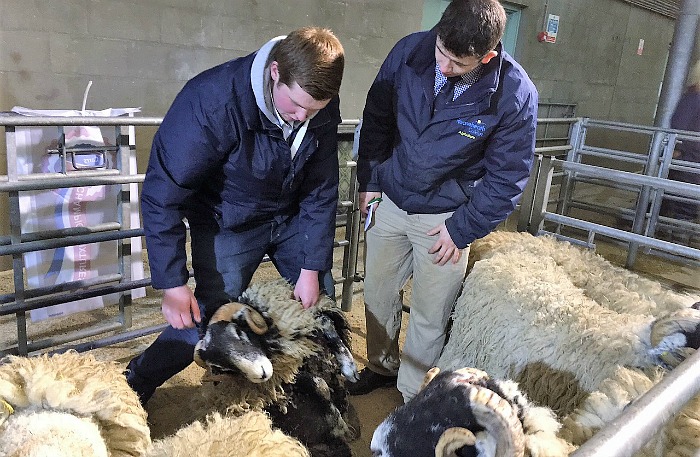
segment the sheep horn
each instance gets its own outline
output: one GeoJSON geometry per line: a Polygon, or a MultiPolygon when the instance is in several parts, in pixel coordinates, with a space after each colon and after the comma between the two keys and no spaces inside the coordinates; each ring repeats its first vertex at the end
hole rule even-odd
{"type": "Polygon", "coordinates": [[[203,341],[199,340],[196,344],[193,357],[194,357],[194,362],[201,367],[206,368],[208,368],[207,364],[204,361],[199,354],[203,345],[203,341]]]}
{"type": "Polygon", "coordinates": [[[425,374],[424,379],[419,389],[419,391],[421,391],[426,388],[429,383],[438,375],[440,371],[440,367],[433,367],[425,374]]]}
{"type": "Polygon", "coordinates": [[[489,389],[475,385],[469,385],[469,397],[471,410],[479,424],[485,428],[487,433],[496,439],[497,444],[495,457],[503,457],[507,456],[518,457],[524,457],[525,439],[523,429],[516,412],[508,402],[489,389]]]}
{"type": "Polygon", "coordinates": [[[265,334],[268,330],[268,327],[264,319],[260,313],[251,307],[238,302],[231,302],[221,306],[214,314],[210,320],[210,324],[221,321],[231,322],[236,314],[242,311],[245,319],[253,332],[259,335],[265,334]]]}
{"type": "Polygon", "coordinates": [[[268,326],[263,317],[258,311],[248,306],[244,306],[243,311],[246,321],[253,332],[259,335],[265,334],[268,330],[268,326]]]}
{"type": "Polygon", "coordinates": [[[224,321],[228,322],[232,321],[234,315],[240,311],[245,305],[237,302],[230,302],[219,307],[210,320],[210,324],[217,322],[224,321]]]}
{"type": "Polygon", "coordinates": [[[468,429],[461,427],[453,427],[445,430],[440,437],[436,445],[435,452],[435,457],[454,457],[457,450],[465,446],[474,446],[476,442],[476,439],[473,433],[468,429]]]}

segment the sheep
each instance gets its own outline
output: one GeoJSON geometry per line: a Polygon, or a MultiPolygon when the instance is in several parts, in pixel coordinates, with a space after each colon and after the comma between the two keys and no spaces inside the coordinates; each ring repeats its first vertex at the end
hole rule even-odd
{"type": "Polygon", "coordinates": [[[476,455],[557,457],[566,455],[574,448],[569,443],[557,437],[556,433],[560,426],[551,410],[533,405],[513,381],[504,381],[493,379],[481,370],[465,368],[454,371],[441,372],[436,366],[428,372],[420,392],[408,402],[394,411],[378,426],[373,435],[370,447],[375,456],[396,457],[448,456],[462,448],[460,455],[476,455]]]}
{"type": "Polygon", "coordinates": [[[204,422],[197,421],[179,430],[173,435],[160,440],[156,441],[146,457],[189,457],[193,456],[226,457],[310,457],[308,450],[297,440],[286,435],[281,431],[273,429],[270,418],[264,413],[257,411],[250,411],[240,416],[223,416],[217,413],[208,416],[204,422]]]}
{"type": "Polygon", "coordinates": [[[130,389],[117,362],[98,361],[91,355],[70,351],[60,354],[31,357],[10,356],[0,361],[0,457],[175,457],[197,455],[212,457],[239,457],[256,456],[277,457],[310,457],[309,452],[300,442],[271,427],[271,419],[263,413],[252,411],[237,417],[228,417],[215,414],[207,417],[204,422],[196,422],[178,431],[172,436],[151,442],[145,411],[141,405],[135,392],[130,389]]]}
{"type": "Polygon", "coordinates": [[[359,428],[348,425],[349,401],[343,377],[352,381],[357,378],[357,370],[349,348],[349,326],[343,314],[328,297],[322,297],[317,305],[305,311],[294,298],[292,285],[283,280],[250,285],[237,302],[222,306],[211,319],[204,335],[195,348],[195,361],[208,370],[199,395],[194,398],[191,410],[195,420],[212,410],[233,416],[251,410],[267,411],[272,418],[274,425],[286,433],[301,440],[315,456],[326,455],[351,456],[348,441],[354,439],[359,428]]]}
{"type": "Polygon", "coordinates": [[[141,406],[135,393],[130,389],[117,364],[98,361],[92,356],[70,351],[62,354],[28,357],[8,356],[0,361],[0,404],[4,413],[0,416],[0,457],[35,457],[51,455],[57,457],[101,457],[142,456],[151,444],[150,433],[146,420],[146,413],[141,406]]]}
{"type": "MultiPolygon", "coordinates": [[[[648,385],[658,382],[659,377],[697,349],[700,336],[700,314],[697,296],[666,290],[657,283],[610,264],[599,256],[548,237],[534,237],[528,234],[496,232],[473,245],[476,260],[464,283],[464,289],[456,304],[449,339],[437,364],[440,368],[449,370],[460,366],[474,366],[498,377],[515,380],[534,402],[551,408],[564,420],[561,435],[576,445],[621,411],[626,403],[640,394],[623,376],[634,376],[648,385]],[[600,397],[612,385],[617,395],[606,408],[601,409],[600,397]]],[[[684,421],[679,418],[665,428],[666,435],[678,437],[677,441],[658,444],[667,452],[676,447],[698,449],[691,437],[699,435],[697,429],[684,441],[676,428],[693,421],[692,417],[684,421]]]]}
{"type": "Polygon", "coordinates": [[[456,304],[449,339],[437,364],[441,369],[453,369],[463,366],[475,366],[497,377],[516,380],[535,402],[548,405],[561,414],[570,412],[589,393],[597,389],[602,381],[612,376],[619,365],[634,367],[665,366],[664,362],[682,354],[687,339],[691,340],[700,319],[700,312],[690,307],[699,298],[665,290],[653,282],[606,263],[597,256],[549,237],[534,237],[528,234],[496,232],[473,246],[478,258],[465,280],[463,291],[456,304]],[[657,317],[639,312],[628,312],[636,299],[645,310],[658,313],[657,317]],[[671,331],[679,321],[687,331],[683,334],[671,331]],[[543,369],[549,373],[546,381],[533,384],[529,380],[541,380],[543,369]],[[598,284],[607,281],[611,284],[605,296],[606,287],[598,284]],[[585,276],[589,264],[592,278],[585,276]],[[667,323],[654,330],[654,323],[667,323]]]}
{"type": "MultiPolygon", "coordinates": [[[[582,444],[612,420],[618,417],[629,403],[644,394],[662,379],[667,371],[658,367],[644,369],[630,368],[619,366],[613,376],[602,383],[599,389],[588,396],[580,407],[563,419],[560,437],[577,446],[582,444]]],[[[676,457],[696,455],[700,449],[700,396],[696,396],[687,403],[678,414],[657,433],[648,442],[635,456],[640,457],[653,457],[661,454],[667,457],[676,457]]]]}

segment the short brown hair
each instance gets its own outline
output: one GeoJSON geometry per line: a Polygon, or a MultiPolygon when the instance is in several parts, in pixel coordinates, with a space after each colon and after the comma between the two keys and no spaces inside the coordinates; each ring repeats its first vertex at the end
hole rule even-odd
{"type": "Polygon", "coordinates": [[[504,8],[497,0],[452,0],[444,12],[436,27],[436,32],[442,43],[448,51],[458,57],[470,56],[482,57],[495,48],[501,39],[505,31],[506,15],[504,8]]]}
{"type": "Polygon", "coordinates": [[[277,61],[280,77],[279,82],[289,86],[295,82],[306,92],[316,100],[329,100],[338,94],[342,79],[344,67],[344,50],[339,40],[329,29],[314,27],[305,27],[292,32],[285,38],[275,45],[269,56],[268,64],[273,61],[277,61]]]}

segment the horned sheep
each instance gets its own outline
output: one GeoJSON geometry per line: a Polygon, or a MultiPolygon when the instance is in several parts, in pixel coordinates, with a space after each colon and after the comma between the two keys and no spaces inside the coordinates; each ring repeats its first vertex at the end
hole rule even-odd
{"type": "Polygon", "coordinates": [[[359,427],[349,425],[350,409],[345,380],[355,381],[358,372],[348,347],[350,343],[349,326],[341,310],[327,297],[322,297],[317,304],[305,311],[294,298],[292,285],[283,280],[250,285],[237,302],[222,306],[209,322],[206,332],[195,349],[195,361],[210,371],[198,395],[194,398],[190,409],[196,419],[211,411],[218,411],[229,416],[252,410],[263,410],[269,413],[275,426],[302,441],[314,456],[331,455],[337,456],[352,455],[348,443],[355,438],[359,427]]]}
{"type": "Polygon", "coordinates": [[[136,395],[129,387],[117,362],[98,361],[91,355],[71,351],[60,354],[25,357],[8,356],[0,365],[0,457],[175,457],[197,455],[213,457],[241,457],[256,456],[277,457],[310,457],[308,450],[297,440],[272,427],[270,418],[262,412],[252,411],[236,417],[213,414],[201,422],[194,422],[171,436],[152,442],[145,412],[136,395]]]}
{"type": "MultiPolygon", "coordinates": [[[[551,407],[564,421],[562,433],[572,439],[584,429],[571,431],[577,419],[584,416],[586,405],[603,395],[601,391],[620,375],[621,370],[629,370],[651,383],[658,382],[659,375],[651,376],[649,370],[668,371],[696,349],[700,330],[700,312],[692,307],[698,300],[697,296],[674,292],[629,271],[612,265],[600,256],[547,236],[537,237],[523,233],[495,232],[472,246],[476,260],[465,281],[463,291],[456,304],[449,339],[437,365],[446,371],[469,365],[484,370],[495,377],[515,380],[534,402],[551,407]]],[[[618,414],[623,407],[611,400],[611,414],[618,414]]],[[[665,443],[666,450],[680,443],[665,443]]],[[[617,382],[618,389],[630,384],[617,382]]]]}
{"type": "Polygon", "coordinates": [[[420,392],[407,403],[398,408],[377,427],[372,438],[371,449],[375,456],[390,457],[453,456],[459,449],[460,455],[480,455],[518,457],[528,456],[547,457],[557,457],[565,455],[574,448],[569,443],[556,436],[560,426],[551,409],[539,407],[531,403],[514,382],[493,379],[483,371],[471,368],[442,372],[436,367],[428,372],[420,392]]]}

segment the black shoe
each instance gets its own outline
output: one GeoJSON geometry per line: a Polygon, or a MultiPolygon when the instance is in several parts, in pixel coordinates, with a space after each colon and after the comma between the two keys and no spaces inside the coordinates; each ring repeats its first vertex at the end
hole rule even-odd
{"type": "Polygon", "coordinates": [[[372,371],[368,368],[364,368],[359,372],[358,381],[353,383],[347,382],[346,387],[350,395],[361,395],[369,393],[378,388],[385,387],[396,386],[397,376],[392,376],[382,375],[372,371]]]}
{"type": "Polygon", "coordinates": [[[131,369],[127,368],[123,373],[126,378],[128,386],[132,388],[137,395],[141,404],[141,406],[145,408],[147,403],[155,391],[155,387],[148,386],[146,382],[141,377],[134,373],[131,369]]]}

